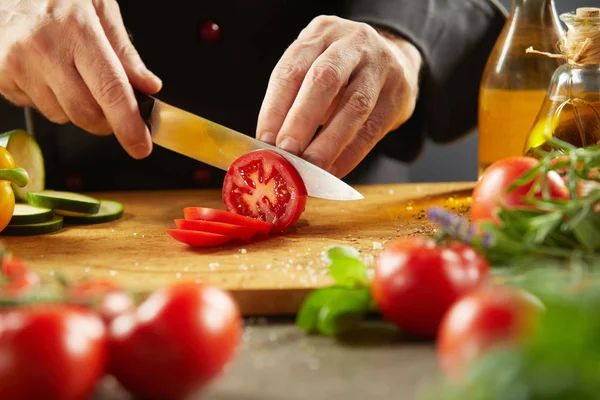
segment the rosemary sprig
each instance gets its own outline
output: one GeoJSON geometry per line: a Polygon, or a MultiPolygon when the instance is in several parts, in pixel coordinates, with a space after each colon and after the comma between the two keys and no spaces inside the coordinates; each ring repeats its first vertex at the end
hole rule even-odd
{"type": "Polygon", "coordinates": [[[532,185],[523,200],[529,207],[517,208],[508,208],[500,204],[498,216],[501,222],[498,226],[493,223],[481,223],[477,226],[462,218],[440,207],[433,207],[428,210],[428,218],[442,229],[441,236],[452,237],[477,247],[494,265],[505,265],[527,258],[555,258],[568,260],[576,250],[581,256],[582,260],[592,262],[595,257],[600,256],[600,215],[597,211],[600,204],[600,185],[594,184],[600,181],[600,146],[594,145],[583,148],[579,148],[553,137],[548,143],[554,150],[540,153],[539,164],[515,180],[506,191],[510,192],[525,185],[532,185]],[[552,199],[548,174],[560,174],[565,180],[570,193],[570,199],[552,199]],[[578,192],[581,186],[594,181],[589,193],[582,194],[578,192]]]}

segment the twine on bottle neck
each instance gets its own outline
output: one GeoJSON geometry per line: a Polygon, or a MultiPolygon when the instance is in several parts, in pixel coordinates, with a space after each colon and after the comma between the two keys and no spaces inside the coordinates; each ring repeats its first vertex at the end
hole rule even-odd
{"type": "MultiPolygon", "coordinates": [[[[558,47],[562,54],[556,54],[534,50],[532,46],[526,49],[526,53],[531,53],[545,55],[552,58],[558,58],[565,59],[572,64],[600,64],[600,27],[594,26],[590,29],[572,30],[568,30],[562,40],[558,47]]],[[[592,17],[598,17],[600,10],[592,8],[581,8],[577,10],[577,15],[592,17]]]]}
{"type": "Polygon", "coordinates": [[[531,46],[525,50],[527,53],[531,53],[545,55],[552,58],[557,58],[566,59],[569,63],[576,64],[600,64],[600,31],[581,32],[571,31],[566,33],[566,37],[559,45],[559,50],[564,54],[556,54],[534,50],[531,46]]]}

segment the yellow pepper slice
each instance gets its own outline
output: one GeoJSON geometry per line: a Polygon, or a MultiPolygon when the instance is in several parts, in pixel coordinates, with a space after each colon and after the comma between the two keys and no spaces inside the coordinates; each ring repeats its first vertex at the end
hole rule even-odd
{"type": "Polygon", "coordinates": [[[12,156],[5,148],[0,146],[0,232],[7,226],[11,219],[15,208],[15,196],[11,184],[12,182],[19,187],[25,187],[29,181],[29,177],[26,171],[22,168],[18,168],[15,166],[15,162],[12,156]]]}

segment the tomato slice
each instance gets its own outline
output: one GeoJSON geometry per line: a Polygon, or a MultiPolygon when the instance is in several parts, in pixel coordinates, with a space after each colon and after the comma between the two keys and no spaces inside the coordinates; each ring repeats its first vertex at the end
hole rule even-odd
{"type": "Polygon", "coordinates": [[[214,233],[229,236],[233,238],[245,240],[249,240],[258,232],[255,228],[224,223],[199,220],[183,219],[175,219],[174,221],[179,229],[199,231],[210,233],[214,233]]]}
{"type": "Polygon", "coordinates": [[[184,218],[190,220],[200,220],[214,222],[224,223],[252,228],[261,233],[268,234],[274,225],[260,220],[247,217],[227,211],[203,207],[186,207],[184,210],[184,218]]]}
{"type": "Polygon", "coordinates": [[[178,241],[193,247],[212,247],[221,245],[232,240],[233,238],[229,236],[212,233],[191,230],[179,229],[167,229],[167,233],[173,238],[178,241]]]}
{"type": "Polygon", "coordinates": [[[285,230],[296,222],[304,211],[307,200],[307,192],[304,182],[295,168],[281,155],[273,151],[264,149],[250,152],[240,157],[231,164],[225,176],[222,192],[223,201],[226,209],[231,212],[268,222],[273,224],[272,231],[279,232],[285,230]]]}

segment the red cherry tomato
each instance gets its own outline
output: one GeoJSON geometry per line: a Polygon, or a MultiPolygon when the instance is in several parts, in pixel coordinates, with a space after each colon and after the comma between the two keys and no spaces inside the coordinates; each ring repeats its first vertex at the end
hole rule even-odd
{"type": "Polygon", "coordinates": [[[167,229],[167,233],[173,238],[178,241],[193,247],[212,247],[222,245],[232,240],[232,237],[218,234],[191,230],[175,229],[167,229]]]}
{"type": "Polygon", "coordinates": [[[450,378],[459,379],[469,366],[487,352],[501,345],[512,344],[527,338],[535,325],[537,316],[543,308],[542,304],[536,297],[516,287],[501,287],[486,286],[476,289],[464,296],[453,305],[445,316],[440,326],[437,339],[437,356],[441,368],[450,378]]]}
{"type": "Polygon", "coordinates": [[[111,322],[116,317],[135,307],[133,296],[123,290],[119,284],[111,280],[99,279],[73,283],[67,289],[69,300],[78,304],[89,305],[93,307],[107,324],[111,322]]]}
{"type": "Polygon", "coordinates": [[[474,249],[464,244],[456,242],[443,246],[436,246],[436,242],[431,238],[418,236],[394,240],[377,257],[372,287],[372,295],[379,309],[385,318],[394,323],[400,330],[416,336],[434,337],[442,317],[458,298],[484,281],[489,277],[489,266],[486,260],[474,249]]]}
{"type": "Polygon", "coordinates": [[[214,233],[232,237],[233,238],[245,240],[249,240],[257,233],[257,229],[247,226],[242,226],[224,223],[199,220],[181,219],[175,219],[174,221],[179,229],[188,230],[195,230],[210,233],[214,233]]]}
{"type": "MultiPolygon", "coordinates": [[[[501,223],[497,215],[500,203],[509,208],[528,208],[532,207],[524,199],[534,182],[523,185],[510,192],[505,191],[522,175],[538,165],[539,161],[530,157],[510,157],[498,161],[487,168],[473,190],[471,208],[471,218],[473,222],[491,221],[497,224],[501,223]]],[[[558,173],[551,170],[547,175],[551,197],[557,199],[570,199],[570,194],[568,189],[558,173]]],[[[541,198],[542,194],[538,192],[535,197],[541,198]]]]}
{"type": "Polygon", "coordinates": [[[224,223],[246,227],[252,229],[256,229],[256,231],[265,234],[267,234],[272,230],[273,224],[244,216],[227,211],[203,207],[186,207],[184,210],[184,218],[190,220],[199,220],[224,223]]]}
{"type": "Polygon", "coordinates": [[[110,346],[111,372],[119,382],[135,396],[146,399],[183,399],[197,393],[223,370],[224,366],[232,359],[241,340],[242,322],[238,306],[228,293],[218,288],[201,284],[186,282],[153,292],[136,310],[117,317],[110,325],[110,346]]]}
{"type": "Polygon", "coordinates": [[[9,296],[11,297],[24,295],[24,294],[40,285],[40,278],[38,274],[29,269],[29,268],[23,260],[11,254],[2,256],[1,267],[2,275],[6,281],[0,288],[0,296],[9,296]]]}
{"type": "Polygon", "coordinates": [[[36,399],[53,400],[84,400],[90,397],[99,381],[106,374],[107,358],[107,350],[106,329],[100,318],[90,310],[72,305],[43,305],[37,304],[8,310],[0,313],[0,377],[0,399],[32,400],[36,399]]]}
{"type": "Polygon", "coordinates": [[[301,177],[293,166],[281,155],[270,150],[256,150],[239,157],[230,167],[225,177],[222,192],[223,201],[226,209],[231,212],[268,222],[273,224],[272,231],[279,232],[285,230],[296,222],[304,211],[307,200],[307,190],[301,177]]]}

